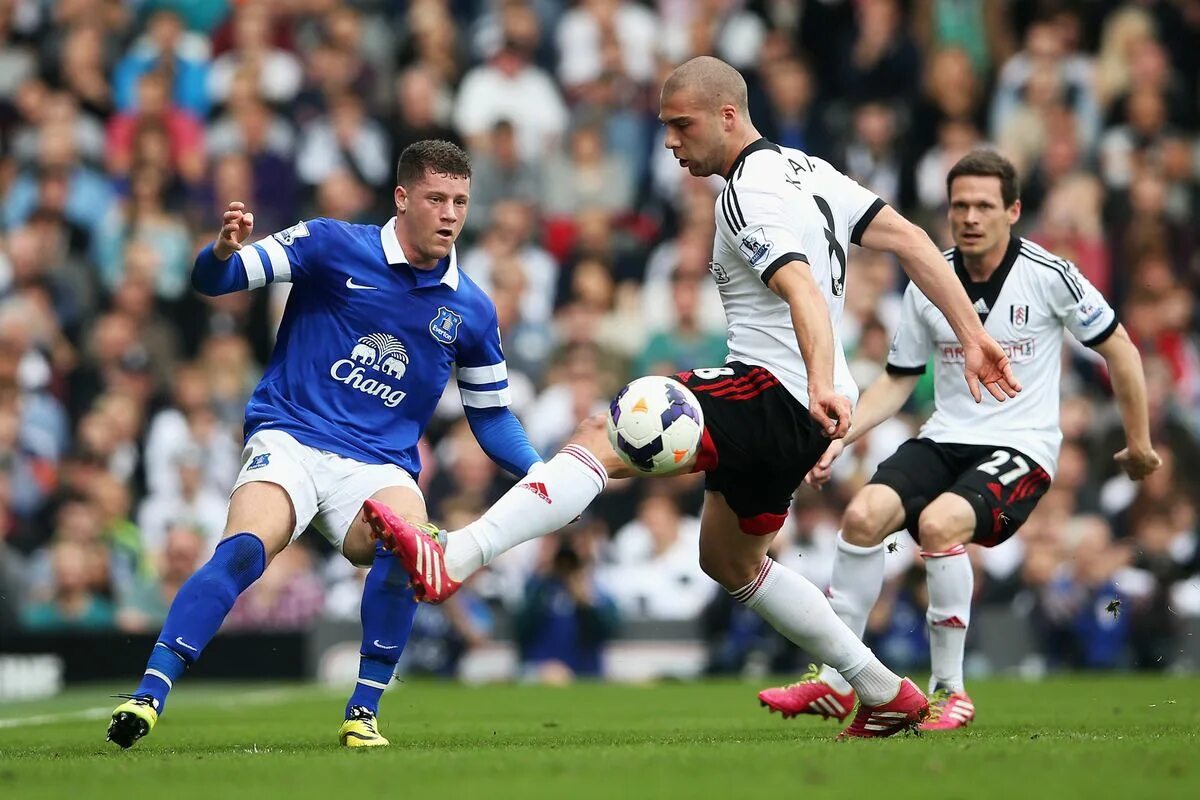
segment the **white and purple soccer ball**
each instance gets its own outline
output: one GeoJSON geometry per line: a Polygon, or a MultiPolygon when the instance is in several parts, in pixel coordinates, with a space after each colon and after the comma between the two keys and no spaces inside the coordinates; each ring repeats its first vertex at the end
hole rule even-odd
{"type": "Polygon", "coordinates": [[[662,475],[675,472],[695,455],[700,445],[704,426],[702,410],[693,393],[680,382],[668,377],[650,376],[633,380],[617,394],[610,405],[607,428],[610,444],[624,463],[641,473],[662,475]]]}

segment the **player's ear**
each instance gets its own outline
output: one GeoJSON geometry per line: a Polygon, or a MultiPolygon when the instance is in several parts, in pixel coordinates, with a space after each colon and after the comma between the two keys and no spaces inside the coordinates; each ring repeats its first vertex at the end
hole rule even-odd
{"type": "Polygon", "coordinates": [[[1020,218],[1022,208],[1020,199],[1018,197],[1007,210],[1007,212],[1009,217],[1010,225],[1015,225],[1020,218]]]}
{"type": "Polygon", "coordinates": [[[404,186],[400,185],[397,185],[394,190],[394,203],[399,213],[403,213],[406,211],[408,199],[408,193],[404,186]]]}
{"type": "Polygon", "coordinates": [[[722,122],[724,130],[727,132],[731,131],[735,125],[738,115],[736,107],[730,104],[725,104],[721,109],[722,122]]]}

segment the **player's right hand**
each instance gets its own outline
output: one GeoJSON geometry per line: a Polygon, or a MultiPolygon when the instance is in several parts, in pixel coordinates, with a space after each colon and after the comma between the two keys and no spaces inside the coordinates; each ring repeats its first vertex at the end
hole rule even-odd
{"type": "Polygon", "coordinates": [[[831,439],[841,439],[846,435],[850,426],[852,409],[850,399],[831,388],[825,389],[809,385],[809,412],[814,421],[820,426],[824,435],[831,439]]]}
{"type": "Polygon", "coordinates": [[[981,329],[978,337],[970,341],[963,341],[965,379],[976,403],[982,401],[981,384],[998,401],[1002,402],[1008,398],[1015,397],[1021,390],[1020,384],[1013,374],[1009,359],[1001,346],[985,331],[981,329]]]}
{"type": "Polygon", "coordinates": [[[1152,447],[1144,448],[1127,447],[1114,455],[1114,459],[1125,474],[1134,481],[1141,481],[1162,466],[1162,459],[1152,447]]]}
{"type": "Polygon", "coordinates": [[[814,466],[805,477],[804,483],[811,487],[819,490],[832,478],[832,465],[843,451],[845,446],[842,440],[834,440],[829,446],[814,466]]]}
{"type": "Polygon", "coordinates": [[[214,253],[218,259],[225,260],[242,248],[242,244],[249,236],[253,230],[254,220],[252,212],[246,211],[244,203],[236,201],[230,203],[223,215],[222,227],[214,244],[214,253]]]}

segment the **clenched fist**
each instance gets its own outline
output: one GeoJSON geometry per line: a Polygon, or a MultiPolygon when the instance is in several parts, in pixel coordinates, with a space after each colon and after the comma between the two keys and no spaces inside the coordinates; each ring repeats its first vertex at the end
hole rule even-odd
{"type": "Polygon", "coordinates": [[[242,243],[248,238],[252,231],[254,222],[253,214],[245,209],[245,203],[235,201],[230,203],[223,215],[222,226],[214,245],[214,255],[221,260],[225,260],[242,248],[242,243]]]}

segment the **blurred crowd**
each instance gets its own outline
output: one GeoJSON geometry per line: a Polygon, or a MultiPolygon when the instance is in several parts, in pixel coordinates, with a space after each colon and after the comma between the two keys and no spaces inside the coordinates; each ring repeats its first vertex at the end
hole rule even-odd
{"type": "MultiPolygon", "coordinates": [[[[1102,364],[1075,345],[1064,352],[1063,455],[1054,488],[1012,543],[977,555],[979,600],[1028,618],[1048,666],[1170,666],[1180,618],[1199,614],[1200,371],[1195,300],[1200,270],[1200,0],[574,0],[0,0],[0,628],[157,630],[176,588],[213,551],[240,456],[242,411],[270,349],[288,287],[205,300],[188,289],[192,256],[213,237],[226,202],[246,201],[261,236],[316,215],[380,224],[390,216],[395,157],[408,143],[431,136],[461,142],[474,157],[471,210],[458,250],[461,265],[496,301],[518,411],[539,451],[550,454],[629,377],[722,363],[725,321],[708,270],[718,178],[691,179],[668,154],[656,116],[658,88],[670,67],[696,54],[716,54],[745,73],[754,121],[768,138],[827,159],[922,224],[945,247],[945,173],[970,148],[991,143],[1017,162],[1024,184],[1019,232],[1072,261],[1110,298],[1145,358],[1155,442],[1167,465],[1140,486],[1119,477],[1110,456],[1124,444],[1102,364]]],[[[493,634],[498,613],[509,619],[529,674],[601,674],[603,646],[626,620],[703,620],[714,672],[743,670],[770,637],[719,593],[696,566],[700,480],[615,484],[571,530],[510,553],[447,608],[417,615],[431,663],[446,665],[493,634]]],[[[233,611],[226,628],[302,628],[321,618],[356,619],[362,577],[313,534],[285,551],[233,611]]],[[[931,387],[923,385],[906,411],[848,452],[826,492],[800,491],[777,557],[826,582],[838,516],[847,498],[928,413],[931,387]]],[[[427,436],[421,480],[434,519],[450,527],[473,518],[511,483],[474,444],[452,388],[427,436]]],[[[852,254],[843,336],[860,386],[879,375],[897,317],[904,277],[892,259],[861,251],[852,254]]],[[[899,537],[885,594],[871,622],[871,639],[892,661],[923,658],[923,582],[913,541],[899,537]]]]}

